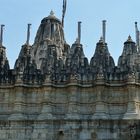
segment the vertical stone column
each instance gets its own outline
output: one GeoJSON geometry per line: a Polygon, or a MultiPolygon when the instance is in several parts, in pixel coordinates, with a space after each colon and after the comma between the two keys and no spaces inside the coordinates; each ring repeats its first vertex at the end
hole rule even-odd
{"type": "Polygon", "coordinates": [[[15,84],[18,85],[23,84],[23,72],[18,72],[16,75],[16,79],[15,84]]]}
{"type": "Polygon", "coordinates": [[[136,103],[136,90],[135,85],[129,85],[127,86],[128,92],[128,96],[127,109],[126,113],[124,115],[124,119],[138,119],[139,117],[137,108],[136,103]]]}
{"type": "Polygon", "coordinates": [[[79,91],[77,89],[78,87],[77,86],[74,86],[70,87],[69,93],[70,91],[69,96],[69,98],[68,111],[66,115],[66,119],[74,119],[75,120],[80,119],[78,109],[78,94],[81,94],[77,92],[79,91]]]}
{"type": "Polygon", "coordinates": [[[15,100],[13,101],[14,103],[14,107],[12,112],[14,113],[9,116],[8,120],[26,120],[27,118],[25,114],[24,103],[25,105],[24,94],[24,89],[23,88],[25,87],[15,87],[15,92],[12,94],[16,94],[12,96],[15,96],[15,100]]]}
{"type": "Polygon", "coordinates": [[[70,77],[70,84],[77,84],[78,80],[77,82],[78,76],[77,75],[71,74],[70,77]]]}
{"type": "Polygon", "coordinates": [[[44,99],[42,99],[43,103],[42,101],[42,109],[40,115],[38,116],[38,120],[43,120],[54,119],[53,115],[52,114],[52,109],[51,100],[50,96],[52,95],[50,95],[52,91],[52,88],[50,87],[51,88],[47,87],[47,91],[45,88],[44,93],[40,93],[43,94],[44,94],[44,99]]]}
{"type": "Polygon", "coordinates": [[[51,83],[51,77],[50,79],[51,75],[50,74],[46,74],[45,77],[45,85],[50,85],[51,83]]]}
{"type": "Polygon", "coordinates": [[[96,106],[95,104],[96,108],[95,106],[95,112],[92,117],[92,119],[107,119],[110,117],[106,114],[109,113],[107,111],[107,107],[104,102],[104,100],[103,102],[101,97],[102,95],[103,90],[104,92],[104,87],[102,86],[97,86],[96,89],[97,87],[97,91],[96,104],[95,102],[96,106]]]}

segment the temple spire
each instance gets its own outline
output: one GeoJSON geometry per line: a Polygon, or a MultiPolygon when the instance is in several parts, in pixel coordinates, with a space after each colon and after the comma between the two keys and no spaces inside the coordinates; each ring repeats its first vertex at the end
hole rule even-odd
{"type": "Polygon", "coordinates": [[[103,20],[102,23],[102,35],[104,43],[106,42],[106,20],[103,20]]]}
{"type": "Polygon", "coordinates": [[[81,41],[81,21],[79,21],[78,24],[78,42],[80,45],[81,41]]]}
{"type": "Polygon", "coordinates": [[[0,40],[0,46],[4,45],[3,44],[3,30],[5,25],[2,24],[1,27],[0,40]]]}
{"type": "Polygon", "coordinates": [[[62,17],[62,25],[64,28],[64,19],[66,11],[67,1],[68,0],[63,0],[63,4],[62,17]]]}
{"type": "Polygon", "coordinates": [[[138,48],[139,52],[140,50],[140,33],[138,29],[137,22],[135,22],[135,28],[136,40],[136,44],[138,48]]]}
{"type": "Polygon", "coordinates": [[[30,34],[31,24],[28,24],[27,31],[27,41],[26,42],[27,46],[29,46],[30,34]]]}

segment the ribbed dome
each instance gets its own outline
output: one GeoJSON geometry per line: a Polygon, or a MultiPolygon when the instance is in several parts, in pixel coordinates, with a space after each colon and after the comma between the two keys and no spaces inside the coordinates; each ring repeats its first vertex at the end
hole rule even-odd
{"type": "Polygon", "coordinates": [[[35,42],[35,43],[39,44],[37,43],[40,43],[45,40],[50,40],[48,41],[53,42],[53,44],[63,44],[65,41],[64,37],[64,33],[63,28],[61,22],[58,18],[56,18],[53,11],[51,11],[49,16],[42,19],[41,23],[36,35],[35,42]]]}
{"type": "Polygon", "coordinates": [[[61,24],[61,21],[57,18],[56,17],[53,11],[51,11],[49,16],[42,19],[41,23],[44,23],[48,21],[49,20],[57,22],[61,24]]]}
{"type": "Polygon", "coordinates": [[[131,43],[135,44],[135,43],[132,39],[130,35],[129,34],[127,41],[123,44],[131,43]]]}
{"type": "Polygon", "coordinates": [[[41,23],[39,27],[35,38],[35,42],[34,43],[32,52],[35,60],[37,64],[38,68],[40,68],[42,64],[43,61],[49,58],[49,55],[51,51],[53,54],[54,50],[57,58],[58,59],[64,57],[65,48],[66,44],[63,27],[61,21],[57,18],[55,16],[53,11],[51,11],[49,16],[42,19],[41,23]]]}

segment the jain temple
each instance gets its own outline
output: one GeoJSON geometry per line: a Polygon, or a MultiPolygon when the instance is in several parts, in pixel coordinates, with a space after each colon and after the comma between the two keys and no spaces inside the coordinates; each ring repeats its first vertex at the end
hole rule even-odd
{"type": "Polygon", "coordinates": [[[1,25],[0,44],[0,140],[140,140],[140,33],[137,26],[137,22],[135,22],[136,34],[136,41],[134,42],[129,35],[127,39],[124,43],[123,51],[118,60],[118,64],[116,66],[110,53],[105,39],[106,21],[103,19],[103,34],[99,41],[97,42],[95,51],[91,60],[88,60],[84,53],[82,44],[81,43],[81,22],[78,22],[78,36],[75,42],[70,46],[65,39],[64,30],[64,18],[66,10],[66,0],[63,0],[63,9],[62,20],[58,19],[51,10],[50,15],[42,19],[35,38],[34,42],[31,46],[29,42],[30,36],[30,28],[31,24],[28,24],[27,37],[27,41],[21,48],[20,52],[13,69],[10,68],[8,60],[6,56],[6,47],[3,46],[3,29],[4,25],[1,25]]]}

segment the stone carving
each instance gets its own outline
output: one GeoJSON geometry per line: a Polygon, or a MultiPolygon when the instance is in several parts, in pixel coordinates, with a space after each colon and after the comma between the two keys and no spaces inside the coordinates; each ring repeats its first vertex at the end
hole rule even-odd
{"type": "Polygon", "coordinates": [[[29,84],[29,83],[32,84],[38,83],[38,84],[42,82],[43,78],[42,79],[41,71],[37,69],[37,67],[35,61],[34,59],[33,61],[33,58],[31,54],[31,46],[28,46],[26,43],[24,46],[23,44],[21,51],[17,60],[16,61],[14,69],[15,69],[16,74],[15,76],[17,77],[16,80],[17,78],[16,82],[19,82],[19,79],[20,81],[21,79],[20,83],[21,82],[29,84]]]}
{"type": "Polygon", "coordinates": [[[89,66],[88,61],[84,54],[82,45],[78,43],[80,42],[76,41],[72,46],[70,50],[70,52],[67,58],[66,59],[66,71],[67,75],[75,75],[76,79],[79,80],[84,81],[82,80],[87,80],[88,78],[89,66]]]}
{"type": "Polygon", "coordinates": [[[49,47],[52,46],[53,46],[54,49],[56,49],[57,56],[57,59],[61,58],[65,59],[66,52],[65,51],[67,44],[64,37],[64,33],[62,25],[59,19],[56,18],[52,10],[50,14],[50,15],[42,20],[36,36],[32,51],[33,56],[37,64],[37,68],[41,69],[42,62],[44,59],[48,57],[49,51],[54,51],[49,47]],[[43,45],[43,49],[42,47],[43,45]]]}
{"type": "Polygon", "coordinates": [[[135,44],[132,40],[130,36],[129,36],[127,41],[124,43],[124,47],[122,55],[119,57],[118,63],[118,67],[120,71],[120,72],[125,73],[130,73],[134,72],[139,71],[137,68],[138,63],[139,65],[138,56],[137,48],[135,44]]]}
{"type": "Polygon", "coordinates": [[[102,37],[97,44],[95,51],[95,53],[92,58],[89,66],[88,60],[85,56],[83,50],[83,46],[80,44],[78,38],[70,49],[69,45],[68,45],[65,40],[63,28],[59,19],[57,19],[52,11],[51,11],[50,15],[42,20],[35,39],[33,46],[23,45],[19,57],[16,62],[14,70],[20,71],[21,75],[25,76],[19,76],[22,80],[27,81],[30,79],[31,84],[39,76],[39,77],[43,76],[44,78],[41,78],[41,82],[45,81],[46,76],[48,80],[53,83],[68,83],[73,81],[80,83],[88,83],[90,82],[100,84],[105,82],[105,81],[109,83],[113,81],[114,83],[118,81],[121,82],[127,81],[130,82],[134,82],[140,79],[140,64],[139,60],[140,56],[137,50],[137,46],[135,44],[132,40],[130,36],[129,36],[127,41],[124,44],[123,54],[119,57],[118,66],[115,66],[115,63],[108,50],[107,44],[104,41],[102,37]],[[36,73],[40,73],[41,74],[36,77],[36,73]],[[132,77],[133,74],[133,79],[132,77]]]}
{"type": "Polygon", "coordinates": [[[107,47],[107,45],[108,44],[104,43],[104,41],[102,37],[101,38],[97,44],[94,56],[92,58],[90,64],[91,71],[93,76],[93,78],[97,78],[96,77],[97,74],[101,76],[104,76],[105,79],[107,77],[108,79],[108,76],[114,72],[115,65],[114,62],[113,58],[111,57],[107,47]]]}
{"type": "Polygon", "coordinates": [[[9,83],[11,81],[10,68],[9,63],[6,56],[5,47],[1,46],[0,47],[0,83],[9,83]]]}
{"type": "Polygon", "coordinates": [[[29,139],[34,140],[38,139],[43,140],[55,140],[59,139],[80,140],[91,139],[104,140],[126,140],[139,139],[139,135],[140,103],[139,104],[140,96],[140,54],[136,45],[129,36],[127,41],[124,44],[123,53],[119,58],[118,65],[115,66],[114,61],[109,52],[107,45],[105,42],[105,37],[100,39],[96,46],[95,52],[89,64],[83,50],[83,46],[80,42],[80,33],[79,37],[71,47],[66,42],[62,24],[60,20],[56,18],[52,11],[49,16],[43,19],[39,28],[33,46],[29,45],[29,37],[26,43],[22,47],[19,55],[16,61],[14,69],[10,69],[6,56],[5,47],[0,46],[0,138],[4,140],[10,139],[17,140],[22,140],[29,139]]]}

